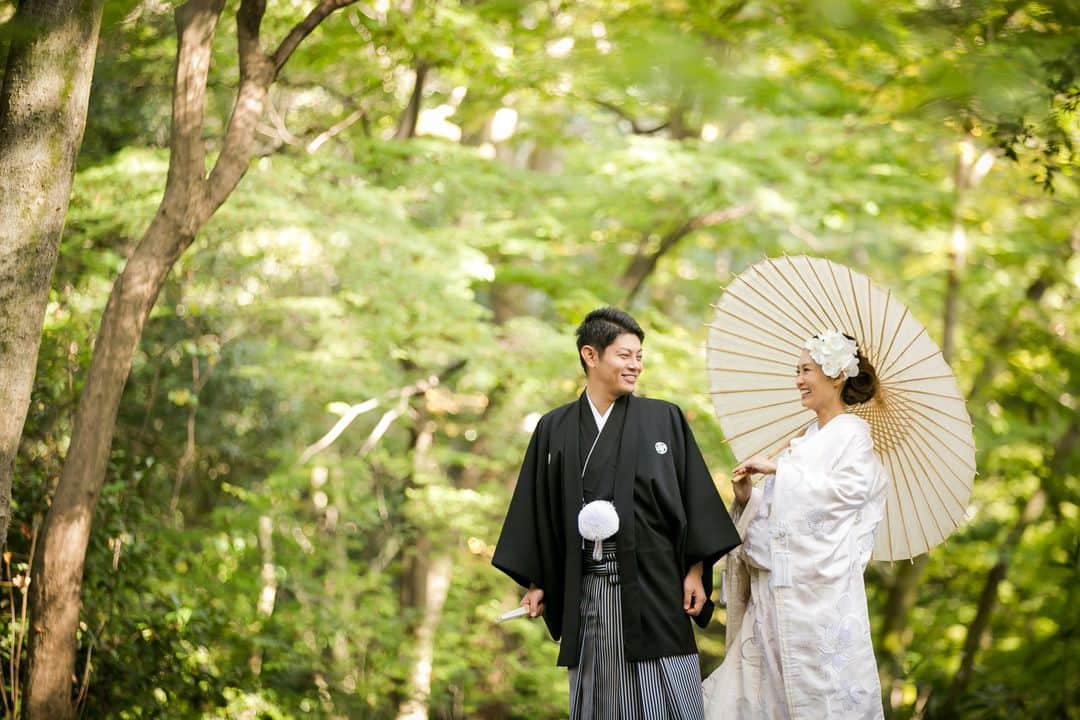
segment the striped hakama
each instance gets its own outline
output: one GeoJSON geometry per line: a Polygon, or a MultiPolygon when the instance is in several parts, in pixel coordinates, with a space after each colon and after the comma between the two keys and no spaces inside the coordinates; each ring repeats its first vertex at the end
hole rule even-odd
{"type": "Polygon", "coordinates": [[[621,600],[614,539],[603,542],[603,555],[600,561],[592,560],[592,542],[587,542],[584,550],[581,601],[581,652],[578,666],[569,670],[570,720],[704,720],[699,659],[697,653],[630,662],[624,661],[621,600]]]}

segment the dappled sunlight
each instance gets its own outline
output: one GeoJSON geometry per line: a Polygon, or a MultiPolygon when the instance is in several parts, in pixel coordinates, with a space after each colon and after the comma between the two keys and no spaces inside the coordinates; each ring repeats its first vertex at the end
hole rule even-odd
{"type": "MultiPolygon", "coordinates": [[[[609,304],[627,307],[646,329],[640,395],[675,402],[685,411],[722,498],[731,500],[734,459],[711,405],[705,359],[711,305],[734,276],[765,256],[812,254],[849,265],[901,298],[948,356],[975,427],[978,474],[960,528],[916,566],[876,564],[865,575],[873,636],[894,717],[1053,717],[1078,695],[1065,661],[1078,577],[1077,392],[1080,273],[1076,220],[1075,110],[1066,110],[1069,26],[1059,5],[871,4],[838,0],[817,4],[643,2],[477,3],[380,0],[346,6],[319,26],[278,74],[241,183],[171,267],[141,336],[117,413],[86,557],[75,674],[86,679],[83,716],[395,718],[407,711],[432,718],[565,717],[567,680],[543,622],[493,620],[521,602],[520,588],[489,565],[524,452],[544,413],[578,397],[584,382],[572,332],[586,311],[609,304]]],[[[148,3],[126,18],[106,14],[87,131],[46,309],[32,399],[15,469],[7,576],[25,590],[35,519],[47,513],[63,468],[97,339],[96,332],[112,287],[157,211],[169,166],[169,103],[176,46],[171,3],[148,3]]],[[[212,160],[219,155],[238,75],[235,6],[228,4],[217,29],[202,135],[212,160]]],[[[269,3],[259,45],[269,52],[313,3],[269,3]]],[[[703,669],[716,668],[725,652],[723,607],[697,637],[703,669]]],[[[1,638],[19,627],[18,607],[0,596],[1,638]]],[[[10,678],[12,648],[0,641],[0,669],[10,678]]]]}

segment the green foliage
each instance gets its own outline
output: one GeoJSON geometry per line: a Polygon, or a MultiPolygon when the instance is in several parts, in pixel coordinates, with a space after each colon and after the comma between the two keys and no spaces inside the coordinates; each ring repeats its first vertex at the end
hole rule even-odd
{"type": "MultiPolygon", "coordinates": [[[[540,623],[491,624],[495,615],[517,604],[520,591],[488,565],[533,417],[576,396],[582,384],[571,333],[583,313],[602,303],[626,304],[647,329],[644,393],[683,405],[725,497],[731,459],[711,409],[702,357],[710,306],[731,276],[764,255],[810,253],[849,264],[893,289],[940,341],[948,257],[957,226],[967,238],[953,363],[975,422],[980,473],[967,525],[932,555],[907,625],[911,638],[894,704],[896,717],[1062,717],[1080,704],[1075,676],[1079,458],[1067,434],[1075,418],[1080,366],[1075,166],[1069,153],[1055,154],[1054,195],[1041,190],[1049,168],[1043,149],[1077,132],[1064,68],[1073,19],[1066,4],[1025,5],[1006,16],[1004,4],[730,3],[625,0],[619,3],[376,3],[350,8],[322,25],[284,69],[249,174],[175,267],[147,325],[125,394],[86,567],[78,672],[90,671],[83,712],[88,717],[395,717],[409,690],[428,570],[450,558],[449,590],[435,631],[429,712],[440,718],[560,717],[565,711],[565,674],[540,623]],[[1010,563],[970,685],[957,708],[943,706],[988,574],[1001,556],[1010,563]],[[423,106],[447,110],[463,139],[392,140],[419,61],[430,67],[423,106]],[[1034,139],[1012,160],[997,156],[982,182],[957,193],[954,174],[961,141],[992,151],[1009,117],[1023,117],[1034,139]],[[625,275],[690,220],[741,207],[745,215],[691,231],[663,253],[631,302],[625,275]],[[1012,548],[1002,546],[1025,504],[1041,488],[1048,505],[1012,548]],[[311,153],[304,144],[358,107],[365,118],[311,153]],[[490,120],[499,107],[517,110],[517,125],[508,139],[493,137],[490,120]],[[1031,122],[1039,96],[1050,84],[1059,89],[1050,113],[1031,122]],[[324,449],[310,448],[348,415],[352,421],[324,449]]],[[[34,396],[18,462],[7,579],[26,570],[33,533],[60,470],[94,333],[112,282],[155,211],[164,182],[173,33],[169,6],[148,3],[107,13],[87,134],[43,336],[34,396]]],[[[218,30],[206,135],[213,148],[226,121],[236,72],[234,20],[226,15],[218,30]]],[[[300,4],[271,4],[263,35],[269,49],[305,11],[300,4]]],[[[0,657],[11,660],[19,594],[0,599],[0,657]]],[[[872,618],[881,618],[893,568],[873,567],[868,574],[872,618]]],[[[706,669],[720,662],[723,632],[718,622],[699,637],[706,669]]]]}

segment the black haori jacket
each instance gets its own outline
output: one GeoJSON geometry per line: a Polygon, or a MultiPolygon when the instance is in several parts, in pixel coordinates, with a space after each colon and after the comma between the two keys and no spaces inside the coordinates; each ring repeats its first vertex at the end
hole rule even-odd
{"type": "MultiPolygon", "coordinates": [[[[683,579],[691,565],[702,560],[705,594],[712,595],[712,565],[741,541],[718,493],[682,411],[670,402],[628,396],[623,432],[615,467],[614,503],[621,523],[615,538],[623,616],[624,655],[628,662],[697,652],[689,617],[683,609],[683,579]]],[[[578,664],[580,625],[579,606],[582,565],[582,541],[577,529],[577,517],[582,504],[582,454],[580,446],[579,412],[590,413],[584,393],[578,401],[554,409],[541,418],[531,439],[492,562],[526,589],[532,583],[544,590],[544,619],[553,639],[562,640],[557,664],[570,667],[578,664]]],[[[714,610],[711,599],[694,621],[705,628],[714,610]]]]}

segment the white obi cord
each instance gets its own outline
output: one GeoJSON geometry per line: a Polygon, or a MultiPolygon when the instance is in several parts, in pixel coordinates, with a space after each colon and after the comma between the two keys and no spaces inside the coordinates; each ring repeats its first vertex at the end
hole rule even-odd
{"type": "Polygon", "coordinates": [[[594,541],[594,546],[592,554],[593,560],[598,561],[602,559],[602,542],[616,534],[619,528],[619,518],[614,504],[606,500],[595,500],[583,506],[578,516],[578,528],[580,534],[584,539],[594,541]]]}

